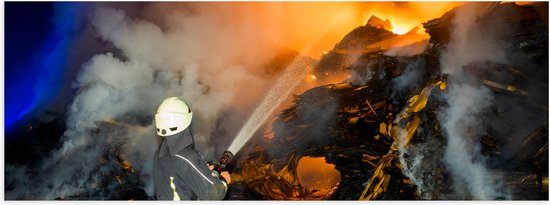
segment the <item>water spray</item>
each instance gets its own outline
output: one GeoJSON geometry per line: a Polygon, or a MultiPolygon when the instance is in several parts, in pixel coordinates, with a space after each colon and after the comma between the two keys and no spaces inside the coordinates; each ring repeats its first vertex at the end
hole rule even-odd
{"type": "MultiPolygon", "coordinates": [[[[292,62],[285,70],[283,74],[279,77],[274,85],[263,99],[259,106],[257,107],[236,136],[226,152],[231,153],[231,156],[239,151],[248,141],[252,136],[265,122],[268,118],[291,93],[296,87],[302,83],[304,78],[309,71],[309,67],[303,66],[303,62],[306,62],[306,58],[299,55],[292,62]]],[[[337,25],[347,14],[346,12],[342,12],[329,22],[323,31],[321,31],[317,37],[312,39],[308,45],[301,51],[308,51],[312,45],[317,42],[327,33],[329,29],[337,25]]]]}
{"type": "Polygon", "coordinates": [[[227,150],[223,152],[221,159],[218,161],[208,161],[208,165],[213,166],[213,171],[217,173],[218,177],[222,180],[226,180],[219,174],[224,171],[228,171],[227,169],[232,160],[234,153],[237,153],[246,143],[257,130],[260,126],[264,124],[267,119],[275,110],[300,83],[308,71],[309,70],[301,66],[300,67],[303,57],[296,57],[290,66],[289,64],[283,75],[281,75],[274,86],[263,99],[259,106],[254,111],[251,116],[239,132],[227,150]]]}
{"type": "Polygon", "coordinates": [[[269,92],[263,99],[259,106],[257,107],[241,129],[227,150],[232,153],[237,153],[246,143],[259,128],[259,127],[263,125],[268,118],[276,109],[301,82],[309,70],[302,66],[301,65],[305,58],[303,57],[296,57],[279,78],[269,92]]]}

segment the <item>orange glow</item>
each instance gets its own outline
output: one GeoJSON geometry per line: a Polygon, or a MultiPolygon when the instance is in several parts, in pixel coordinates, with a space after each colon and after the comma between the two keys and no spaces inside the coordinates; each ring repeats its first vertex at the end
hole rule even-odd
{"type": "Polygon", "coordinates": [[[421,26],[423,25],[418,25],[418,26],[402,24],[399,22],[392,22],[392,26],[393,26],[392,32],[396,34],[403,35],[408,33],[412,31],[417,28],[419,29],[415,31],[413,32],[417,34],[422,34],[428,36],[425,32],[425,29],[421,26]]]}
{"type": "Polygon", "coordinates": [[[310,75],[310,79],[312,80],[316,80],[316,76],[314,75],[310,75]]]}
{"type": "Polygon", "coordinates": [[[283,3],[276,3],[281,5],[280,18],[278,25],[282,32],[279,40],[285,42],[286,46],[299,51],[303,54],[316,58],[320,57],[320,53],[326,54],[326,50],[332,50],[335,44],[341,40],[345,35],[355,28],[365,25],[372,14],[384,20],[389,19],[393,27],[392,32],[400,35],[404,35],[416,27],[420,28],[414,33],[423,35],[423,37],[416,36],[412,41],[410,37],[405,41],[400,40],[399,45],[393,45],[395,41],[390,44],[385,43],[387,47],[400,46],[407,43],[413,43],[430,37],[424,31],[422,24],[432,19],[440,17],[446,12],[463,3],[458,2],[319,2],[287,2],[283,3]]]}
{"type": "MultiPolygon", "coordinates": [[[[522,1],[520,2],[513,2],[517,5],[527,5],[532,4],[535,2],[529,1],[522,1]]],[[[503,3],[508,3],[508,1],[503,1],[503,3]]]]}
{"type": "Polygon", "coordinates": [[[274,132],[272,131],[265,131],[263,135],[265,139],[270,140],[272,140],[274,137],[274,132]]]}
{"type": "Polygon", "coordinates": [[[329,192],[331,188],[335,187],[340,181],[340,172],[335,169],[335,165],[326,163],[324,157],[311,157],[305,156],[300,159],[297,166],[296,171],[299,181],[302,186],[312,190],[316,189],[320,192],[329,192]]]}
{"type": "MultiPolygon", "coordinates": [[[[379,2],[374,2],[364,7],[364,22],[365,24],[372,14],[383,20],[389,19],[393,27],[392,32],[401,35],[406,33],[418,26],[418,27],[422,28],[422,23],[424,23],[432,19],[441,17],[446,12],[462,4],[459,2],[379,2]]],[[[421,28],[418,33],[424,32],[421,28]]]]}
{"type": "Polygon", "coordinates": [[[315,75],[311,74],[307,74],[304,79],[305,83],[310,83],[308,84],[316,85],[317,81],[317,77],[315,75]]]}
{"type": "Polygon", "coordinates": [[[407,27],[408,29],[408,26],[404,26],[394,25],[393,28],[392,32],[396,34],[397,34],[401,35],[406,33],[408,32],[407,27]]]}
{"type": "Polygon", "coordinates": [[[389,19],[394,27],[393,32],[403,34],[417,26],[422,28],[421,23],[439,17],[447,11],[461,4],[457,2],[437,2],[432,2],[180,2],[172,4],[159,4],[154,6],[167,8],[147,11],[155,16],[161,13],[167,13],[173,9],[185,10],[191,5],[197,8],[197,12],[209,17],[213,23],[222,22],[233,27],[245,29],[250,32],[245,37],[255,44],[255,51],[268,52],[283,48],[288,48],[299,52],[303,55],[318,59],[324,51],[332,50],[336,44],[347,34],[354,29],[365,25],[372,14],[384,20],[389,19]]]}
{"type": "Polygon", "coordinates": [[[276,118],[272,117],[267,121],[269,122],[266,122],[264,126],[265,126],[263,135],[264,139],[268,140],[272,140],[275,137],[272,125],[274,122],[276,118]]]}

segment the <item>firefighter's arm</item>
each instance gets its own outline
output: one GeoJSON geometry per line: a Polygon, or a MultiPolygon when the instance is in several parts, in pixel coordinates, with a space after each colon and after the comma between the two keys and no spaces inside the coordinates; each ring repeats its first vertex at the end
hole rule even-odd
{"type": "Polygon", "coordinates": [[[214,177],[208,167],[201,158],[187,156],[175,155],[183,161],[182,165],[186,171],[179,174],[180,179],[197,195],[199,199],[204,200],[222,200],[225,196],[228,186],[226,182],[224,182],[217,177],[214,177]]]}

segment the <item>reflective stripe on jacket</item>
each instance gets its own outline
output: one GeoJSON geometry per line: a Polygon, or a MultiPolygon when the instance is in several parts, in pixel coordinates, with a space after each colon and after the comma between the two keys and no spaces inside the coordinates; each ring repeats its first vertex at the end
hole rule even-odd
{"type": "Polygon", "coordinates": [[[218,178],[214,177],[200,154],[193,149],[189,148],[181,151],[173,157],[167,156],[159,158],[155,157],[154,170],[153,170],[155,190],[156,194],[158,200],[173,200],[178,197],[182,200],[193,200],[197,199],[204,200],[220,200],[224,198],[226,193],[226,184],[218,178]],[[176,192],[178,196],[174,196],[176,192]],[[174,186],[175,190],[171,187],[174,186]]]}
{"type": "MultiPolygon", "coordinates": [[[[174,200],[178,199],[185,200],[220,200],[224,198],[226,193],[227,187],[226,183],[218,178],[213,176],[202,156],[190,145],[184,148],[173,148],[178,147],[171,143],[183,140],[174,140],[169,138],[164,140],[158,148],[154,158],[153,177],[156,196],[158,200],[174,200]],[[170,153],[158,154],[160,153],[167,152],[162,150],[169,150],[170,153]]],[[[188,132],[174,137],[186,137],[188,132]]]]}

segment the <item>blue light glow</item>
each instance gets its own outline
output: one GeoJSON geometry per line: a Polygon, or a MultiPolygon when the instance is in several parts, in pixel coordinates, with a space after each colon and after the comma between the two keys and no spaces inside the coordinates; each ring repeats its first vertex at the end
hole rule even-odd
{"type": "Polygon", "coordinates": [[[63,82],[67,59],[71,41],[77,31],[78,21],[82,19],[81,4],[72,2],[51,4],[42,4],[38,6],[26,2],[15,5],[6,5],[6,13],[13,12],[21,12],[34,13],[30,18],[34,20],[24,19],[20,16],[14,15],[6,17],[6,33],[11,32],[7,29],[19,29],[18,32],[32,32],[37,30],[18,28],[17,26],[31,27],[45,22],[49,22],[48,26],[43,34],[29,34],[13,32],[6,36],[6,53],[15,52],[13,60],[9,59],[10,55],[6,54],[5,75],[5,128],[7,132],[18,122],[33,118],[34,113],[42,111],[48,104],[55,100],[63,82]],[[49,16],[52,12],[33,12],[32,8],[38,11],[42,9],[53,9],[53,16],[49,16]],[[33,48],[32,42],[37,42],[33,48]]]}

